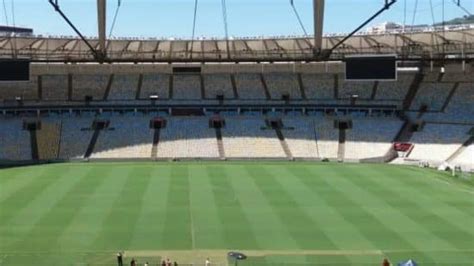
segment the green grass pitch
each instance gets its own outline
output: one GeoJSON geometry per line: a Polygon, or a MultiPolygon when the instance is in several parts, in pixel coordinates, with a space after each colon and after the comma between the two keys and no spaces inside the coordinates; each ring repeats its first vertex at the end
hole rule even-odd
{"type": "Polygon", "coordinates": [[[161,258],[169,257],[181,263],[202,263],[206,256],[218,264],[226,265],[226,251],[242,251],[250,257],[238,265],[380,265],[383,257],[387,257],[393,262],[411,258],[423,265],[474,265],[474,186],[472,182],[453,179],[447,174],[418,168],[382,165],[265,162],[233,163],[85,163],[49,165],[13,168],[0,170],[0,265],[115,265],[115,252],[125,250],[126,263],[134,256],[142,266],[146,260],[155,266],[161,258]]]}

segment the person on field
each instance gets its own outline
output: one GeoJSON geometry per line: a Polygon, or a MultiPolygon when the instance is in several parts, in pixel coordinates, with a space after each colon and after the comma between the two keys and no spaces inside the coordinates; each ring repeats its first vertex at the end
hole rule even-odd
{"type": "Polygon", "coordinates": [[[166,266],[166,261],[164,260],[162,260],[161,266],[166,266]]]}
{"type": "Polygon", "coordinates": [[[178,264],[175,260],[174,262],[174,266],[178,266],[178,264]]]}
{"type": "Polygon", "coordinates": [[[386,257],[383,261],[382,266],[390,266],[390,263],[386,257]]]}
{"type": "Polygon", "coordinates": [[[211,266],[211,262],[209,258],[207,258],[205,262],[205,266],[211,266]]]}
{"type": "Polygon", "coordinates": [[[133,257],[130,263],[130,266],[136,266],[136,262],[134,258],[133,257]]]}
{"type": "Polygon", "coordinates": [[[118,252],[117,255],[117,260],[118,266],[123,266],[123,256],[121,252],[118,252]]]}
{"type": "Polygon", "coordinates": [[[166,266],[172,266],[172,263],[168,257],[166,261],[166,266]]]}
{"type": "Polygon", "coordinates": [[[149,266],[148,262],[145,262],[144,266],[149,266]]]}

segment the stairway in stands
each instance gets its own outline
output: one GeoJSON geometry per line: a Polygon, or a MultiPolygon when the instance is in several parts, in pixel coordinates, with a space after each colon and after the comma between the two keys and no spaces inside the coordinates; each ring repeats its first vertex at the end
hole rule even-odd
{"type": "Polygon", "coordinates": [[[169,82],[168,80],[169,88],[168,86],[169,92],[168,91],[169,96],[169,99],[173,99],[174,95],[173,96],[174,92],[174,76],[173,74],[169,76],[169,82]]]}
{"type": "Polygon", "coordinates": [[[37,139],[37,134],[36,130],[29,130],[30,138],[31,152],[31,156],[33,160],[38,160],[39,158],[38,148],[37,139]]]}
{"type": "Polygon", "coordinates": [[[140,74],[139,77],[135,98],[136,100],[140,100],[141,99],[140,95],[141,97],[141,92],[143,85],[143,74],[140,74]]]}
{"type": "Polygon", "coordinates": [[[158,146],[160,139],[160,128],[155,128],[154,132],[153,141],[152,149],[151,154],[152,159],[156,159],[157,157],[158,150],[158,146]]]}
{"type": "Polygon", "coordinates": [[[267,83],[263,74],[261,72],[260,74],[260,78],[264,91],[265,95],[267,100],[271,100],[271,95],[269,91],[267,83]]]}
{"type": "Polygon", "coordinates": [[[403,110],[409,110],[410,107],[417,93],[424,78],[424,75],[420,72],[416,74],[414,79],[405,98],[403,102],[403,110]]]}
{"type": "Polygon", "coordinates": [[[409,143],[413,135],[412,125],[413,127],[413,125],[407,116],[403,115],[400,117],[404,122],[404,123],[395,137],[393,141],[395,143],[397,142],[404,143],[402,142],[409,143]]]}
{"type": "Polygon", "coordinates": [[[307,100],[307,97],[305,91],[304,84],[302,76],[302,74],[300,73],[297,74],[298,85],[302,99],[305,100],[307,100]]]}
{"type": "Polygon", "coordinates": [[[84,158],[90,158],[93,152],[99,136],[100,134],[101,129],[96,128],[94,131],[93,135],[85,153],[84,158]]]}
{"type": "Polygon", "coordinates": [[[239,95],[238,93],[237,86],[235,76],[234,74],[231,74],[231,80],[232,88],[234,96],[235,99],[239,99],[239,95]]]}
{"type": "Polygon", "coordinates": [[[53,160],[59,157],[60,144],[61,126],[61,122],[43,122],[40,129],[36,131],[36,139],[38,154],[38,158],[42,160],[53,160]]]}
{"type": "Polygon", "coordinates": [[[220,159],[224,160],[226,158],[225,153],[225,151],[223,143],[222,131],[221,128],[215,127],[215,131],[217,140],[218,150],[220,159]]]}
{"type": "Polygon", "coordinates": [[[201,99],[206,99],[206,91],[205,86],[204,77],[201,73],[199,76],[200,82],[200,87],[201,99]]]}
{"type": "Polygon", "coordinates": [[[454,84],[452,89],[451,89],[449,94],[444,103],[442,107],[441,112],[445,112],[450,102],[457,90],[460,84],[461,83],[457,82],[455,83],[454,84]]]}
{"type": "Polygon", "coordinates": [[[284,151],[287,158],[287,159],[292,160],[293,160],[293,157],[290,149],[284,137],[283,133],[279,127],[274,127],[274,129],[276,133],[282,147],[283,151],[284,151]]]}
{"type": "Polygon", "coordinates": [[[345,157],[345,151],[346,133],[346,129],[339,129],[339,135],[338,152],[338,160],[339,162],[343,162],[345,157]]]}
{"type": "Polygon", "coordinates": [[[455,159],[466,150],[468,146],[472,145],[474,142],[474,136],[471,136],[467,141],[463,143],[463,145],[450,156],[446,161],[450,163],[451,162],[455,159]]]}
{"type": "Polygon", "coordinates": [[[114,74],[111,74],[109,77],[109,79],[107,85],[106,90],[104,94],[103,100],[106,101],[108,99],[112,86],[114,79],[114,74]]]}

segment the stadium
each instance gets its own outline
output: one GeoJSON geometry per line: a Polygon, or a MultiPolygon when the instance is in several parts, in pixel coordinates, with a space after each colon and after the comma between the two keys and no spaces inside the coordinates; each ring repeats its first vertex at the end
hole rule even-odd
{"type": "MultiPolygon", "coordinates": [[[[215,1],[221,12],[225,35],[197,37],[200,1],[183,1],[194,8],[191,38],[112,37],[114,26],[125,14],[121,1],[89,0],[95,32],[81,31],[80,13],[74,13],[66,1],[44,0],[41,7],[51,12],[36,20],[39,25],[51,15],[74,34],[35,34],[37,25],[19,26],[15,24],[15,1],[3,1],[4,26],[0,26],[0,265],[193,265],[197,266],[344,265],[474,265],[474,46],[473,1],[431,1],[430,25],[386,23],[374,27],[375,22],[402,9],[404,16],[422,17],[418,1],[379,0],[365,1],[376,8],[361,21],[347,18],[352,26],[343,34],[329,33],[325,26],[341,17],[327,16],[337,1],[284,1],[304,35],[232,37],[229,29],[232,0],[215,1]],[[445,18],[448,9],[469,14],[462,19],[445,18]],[[306,25],[311,23],[313,32],[307,34],[306,25]]],[[[25,14],[16,17],[17,22],[30,21],[25,14]]],[[[41,4],[25,4],[27,10],[34,9],[41,4]]],[[[147,20],[136,15],[128,20],[147,20]]],[[[245,32],[244,19],[238,26],[245,32]]]]}

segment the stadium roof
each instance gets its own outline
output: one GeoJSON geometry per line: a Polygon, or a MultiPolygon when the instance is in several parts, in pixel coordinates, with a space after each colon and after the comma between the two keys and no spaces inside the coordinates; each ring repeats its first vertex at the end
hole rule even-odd
{"type": "MultiPolygon", "coordinates": [[[[107,41],[107,54],[109,59],[119,61],[155,61],[159,62],[202,61],[303,61],[314,60],[313,53],[313,38],[296,37],[298,38],[236,39],[227,41],[223,40],[111,40],[107,41]]],[[[434,58],[444,58],[449,55],[458,57],[471,58],[474,54],[474,27],[442,31],[437,30],[409,33],[391,33],[357,35],[350,38],[332,54],[331,59],[341,59],[344,55],[355,54],[396,54],[403,58],[413,57],[434,58]]],[[[46,37],[21,37],[9,38],[0,38],[0,58],[11,58],[15,57],[28,58],[34,61],[81,61],[93,60],[93,56],[84,42],[76,38],[46,37]]],[[[330,48],[344,36],[330,36],[323,39],[323,48],[330,48]]],[[[90,43],[94,46],[98,45],[97,39],[91,39],[90,43]]]]}

